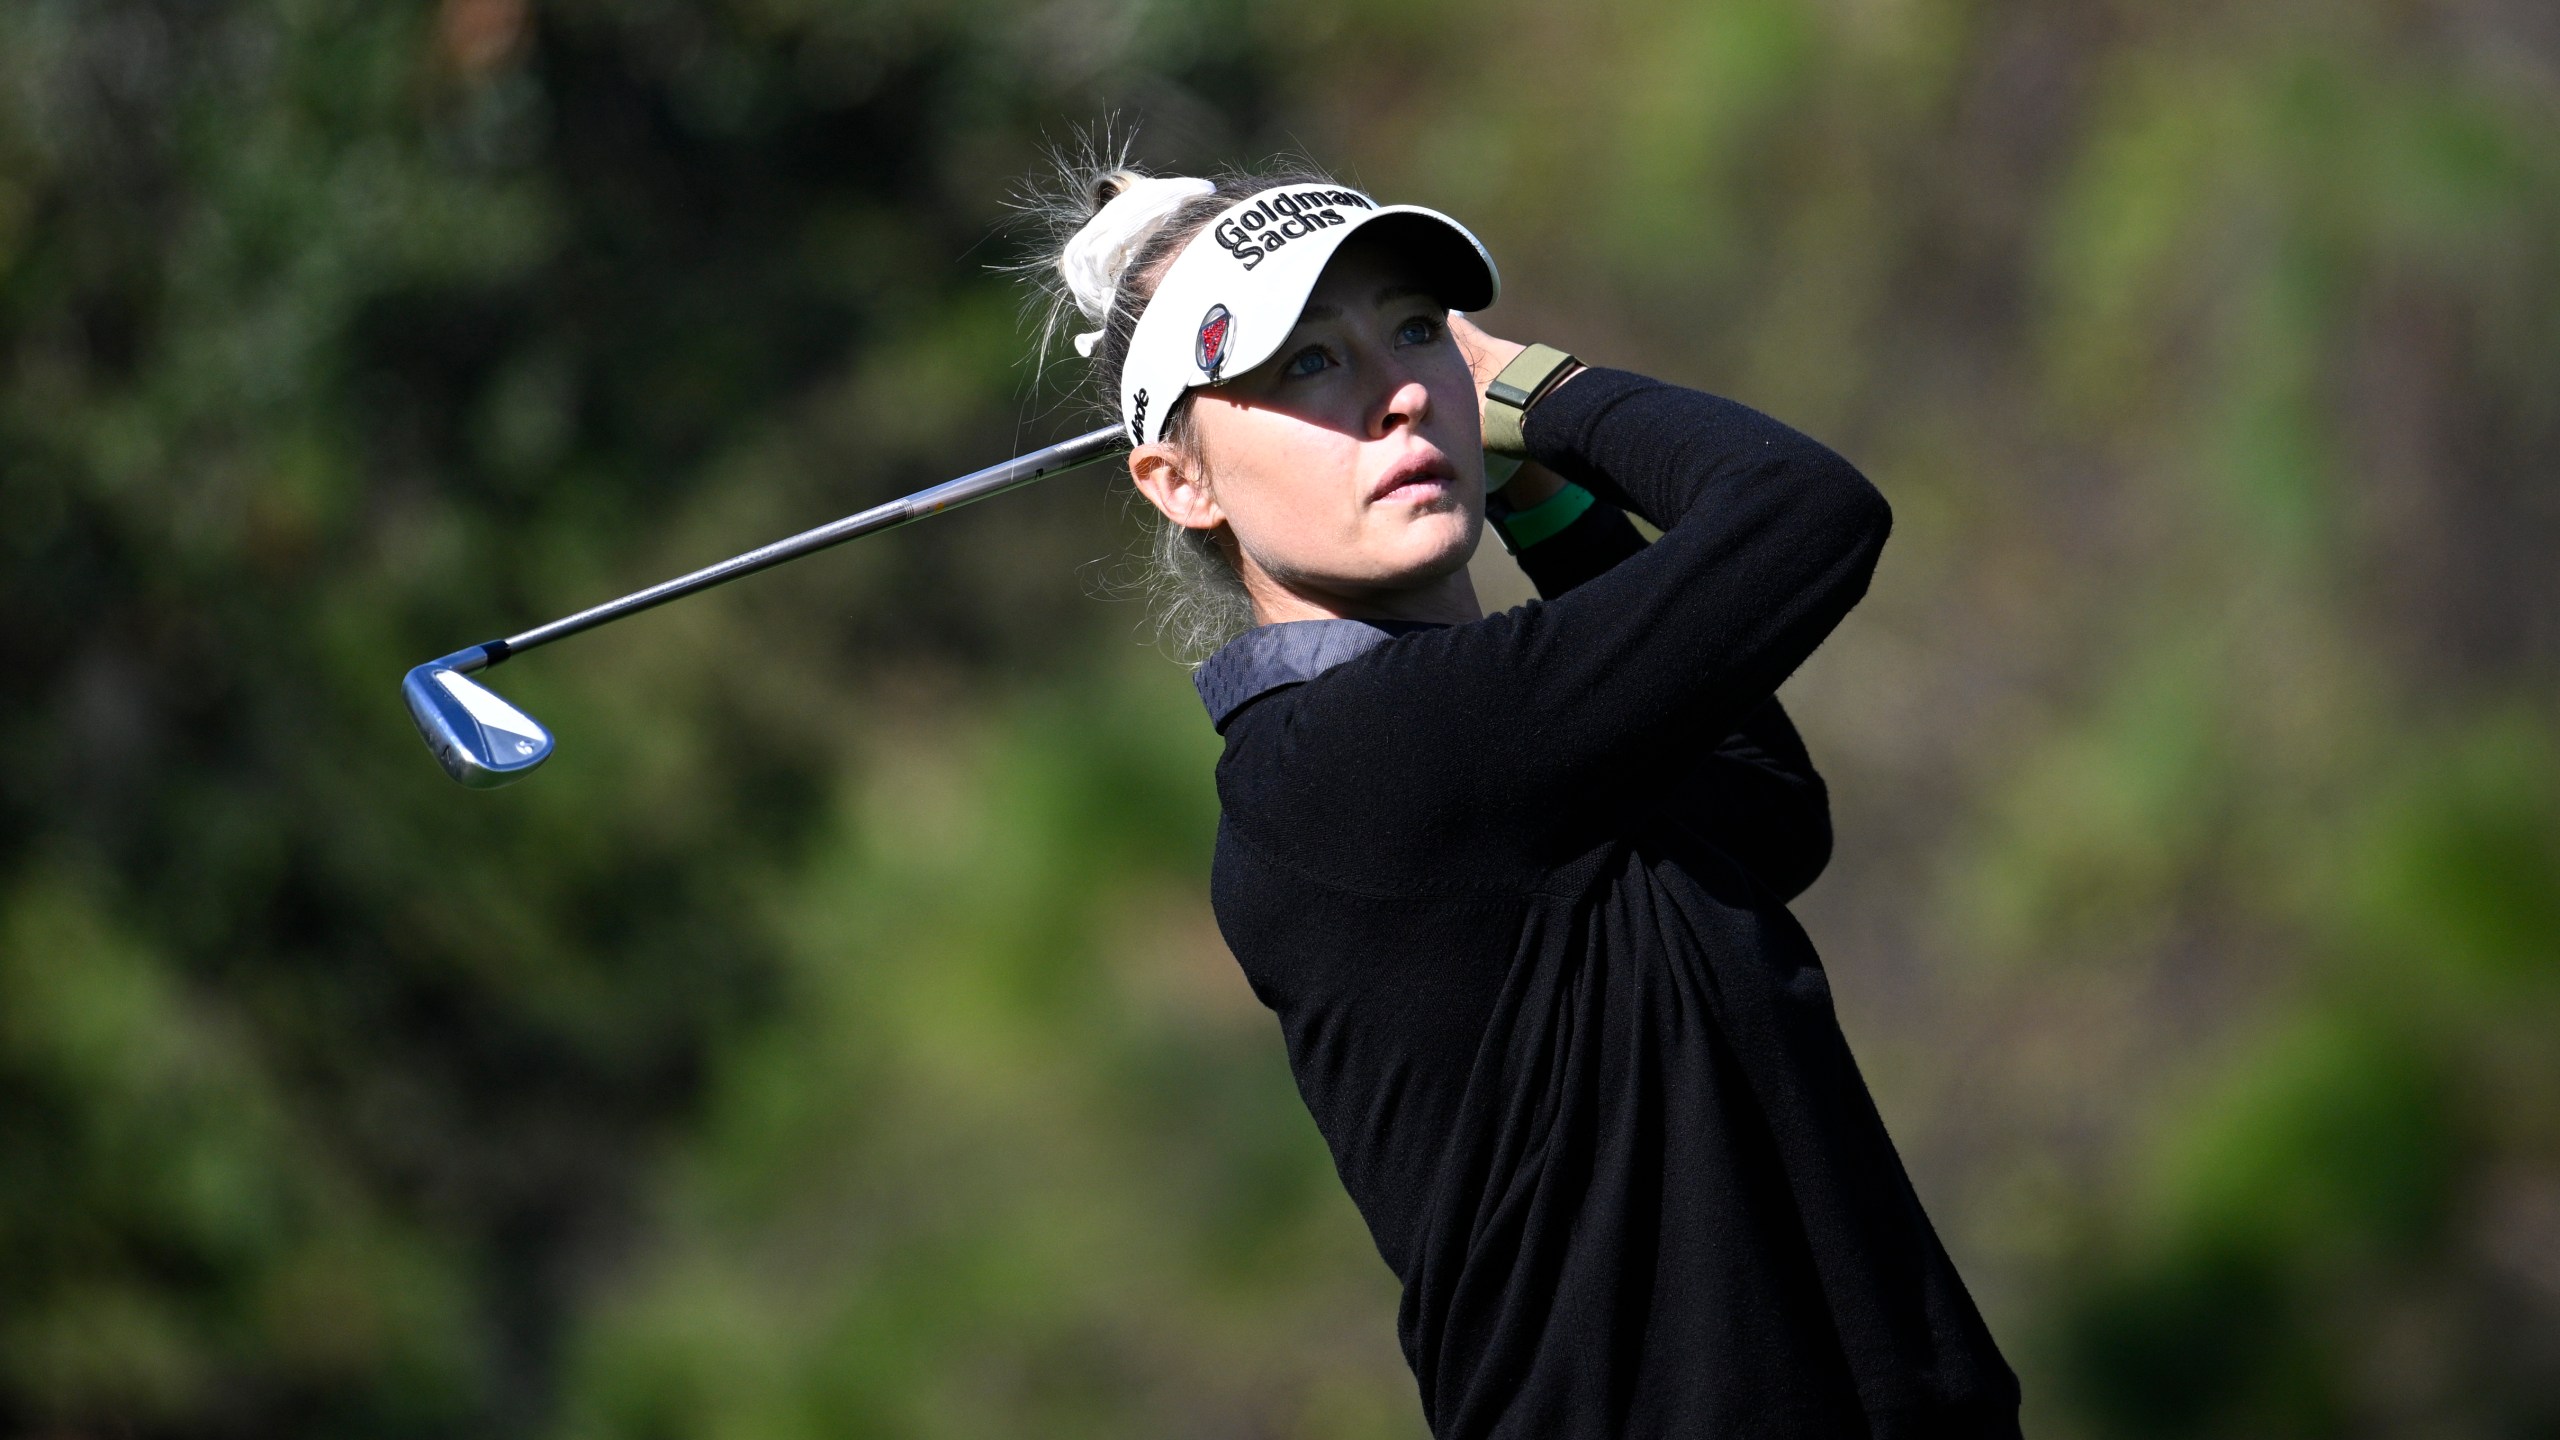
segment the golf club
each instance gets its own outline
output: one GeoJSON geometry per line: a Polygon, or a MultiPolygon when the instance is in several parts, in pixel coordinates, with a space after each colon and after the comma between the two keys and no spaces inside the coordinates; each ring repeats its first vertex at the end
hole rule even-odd
{"type": "Polygon", "coordinates": [[[470,676],[525,651],[862,536],[902,525],[1004,492],[1127,449],[1127,432],[1113,424],[817,527],[506,638],[475,645],[410,669],[402,684],[402,694],[421,736],[451,778],[470,788],[490,788],[515,780],[544,763],[555,746],[546,728],[470,676]]]}

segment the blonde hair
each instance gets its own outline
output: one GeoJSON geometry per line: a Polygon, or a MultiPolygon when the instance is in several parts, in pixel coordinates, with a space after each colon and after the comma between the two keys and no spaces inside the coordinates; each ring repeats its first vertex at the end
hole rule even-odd
{"type": "MultiPolygon", "coordinates": [[[[1089,232],[1109,203],[1149,176],[1131,165],[1132,134],[1117,134],[1108,122],[1051,151],[1042,174],[1022,187],[1011,204],[1033,232],[1029,258],[1009,266],[1030,288],[1026,314],[1036,333],[1035,374],[1043,376],[1060,335],[1083,322],[1096,328],[1075,337],[1084,370],[1073,387],[1079,398],[1117,422],[1121,374],[1138,319],[1170,262],[1211,219],[1230,206],[1275,185],[1342,183],[1301,157],[1285,157],[1254,168],[1229,167],[1199,182],[1208,188],[1187,197],[1153,186],[1161,210],[1133,234],[1126,215],[1113,217],[1109,236],[1089,232]],[[1116,276],[1095,271],[1100,254],[1119,266],[1116,276]]],[[[1159,643],[1193,666],[1256,623],[1252,605],[1222,533],[1182,528],[1140,499],[1137,507],[1148,532],[1136,579],[1119,587],[1147,600],[1159,643]]],[[[1163,437],[1198,475],[1208,474],[1186,391],[1167,413],[1163,437]]]]}

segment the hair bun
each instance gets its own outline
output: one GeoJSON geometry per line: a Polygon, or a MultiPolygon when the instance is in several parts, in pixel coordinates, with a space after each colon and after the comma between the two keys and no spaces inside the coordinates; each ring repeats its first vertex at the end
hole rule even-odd
{"type": "MultiPolygon", "coordinates": [[[[1118,286],[1129,264],[1148,238],[1191,200],[1217,192],[1212,181],[1191,177],[1150,177],[1122,169],[1101,177],[1093,191],[1101,206],[1065,246],[1056,263],[1079,312],[1098,325],[1107,320],[1118,286]]],[[[1099,329],[1073,337],[1078,354],[1090,356],[1103,335],[1099,329]]]]}

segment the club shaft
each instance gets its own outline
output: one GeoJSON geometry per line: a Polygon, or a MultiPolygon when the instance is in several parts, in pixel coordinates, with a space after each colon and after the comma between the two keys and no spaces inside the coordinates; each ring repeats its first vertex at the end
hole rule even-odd
{"type": "Polygon", "coordinates": [[[918,520],[1014,489],[1128,448],[1125,432],[1116,424],[1052,445],[811,529],[683,575],[479,647],[476,664],[467,650],[452,658],[457,670],[476,671],[520,653],[850,540],[918,520]]]}

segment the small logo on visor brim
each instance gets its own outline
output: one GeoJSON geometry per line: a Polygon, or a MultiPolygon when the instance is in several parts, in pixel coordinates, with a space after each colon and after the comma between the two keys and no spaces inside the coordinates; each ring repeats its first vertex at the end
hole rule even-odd
{"type": "Polygon", "coordinates": [[[1232,314],[1224,304],[1216,304],[1209,309],[1199,326],[1195,347],[1195,364],[1212,384],[1219,380],[1221,369],[1230,351],[1234,326],[1232,314]]]}

